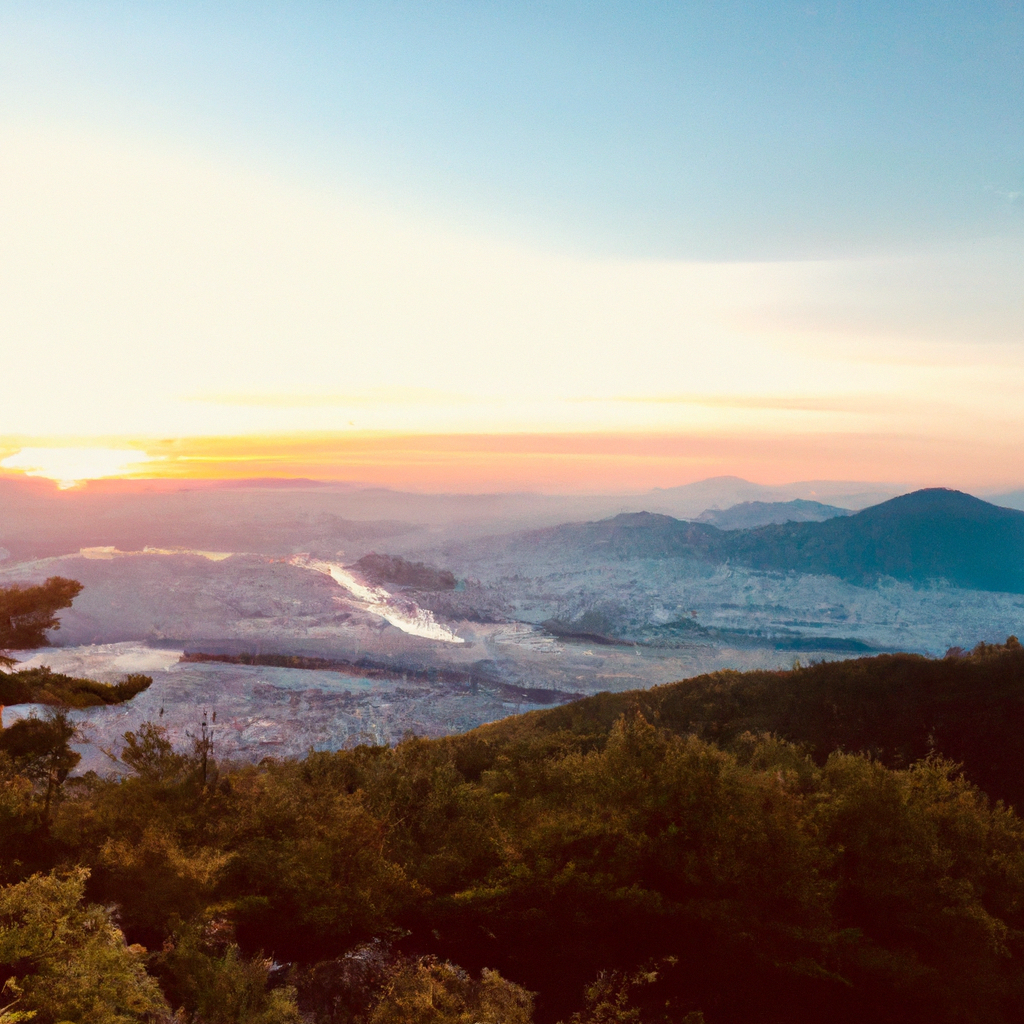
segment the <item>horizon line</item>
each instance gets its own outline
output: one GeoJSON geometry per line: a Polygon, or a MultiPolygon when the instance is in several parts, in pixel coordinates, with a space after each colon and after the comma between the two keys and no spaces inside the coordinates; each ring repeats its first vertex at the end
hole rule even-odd
{"type": "Polygon", "coordinates": [[[673,489],[725,476],[769,488],[803,485],[846,485],[891,491],[937,486],[986,493],[1007,493],[1023,488],[1013,445],[996,438],[953,446],[938,438],[899,434],[745,432],[730,434],[607,432],[410,433],[406,432],[302,433],[165,438],[125,437],[0,436],[0,479],[41,477],[71,485],[84,480],[221,481],[237,487],[242,480],[296,481],[428,493],[520,493],[613,495],[673,489]]]}

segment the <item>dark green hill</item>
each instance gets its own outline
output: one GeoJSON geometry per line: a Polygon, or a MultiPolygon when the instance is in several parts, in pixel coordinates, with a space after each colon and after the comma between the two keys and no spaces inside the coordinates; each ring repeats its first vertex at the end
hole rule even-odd
{"type": "Polygon", "coordinates": [[[904,767],[935,752],[963,764],[967,776],[990,795],[1022,809],[1024,799],[1024,648],[1012,637],[1002,646],[981,645],[970,654],[936,660],[917,655],[899,654],[824,663],[788,671],[718,672],[648,690],[601,694],[556,708],[504,720],[477,730],[464,741],[471,746],[484,737],[492,750],[542,735],[574,735],[583,747],[601,744],[621,715],[638,712],[651,722],[674,733],[692,733],[727,747],[745,733],[770,733],[807,746],[816,760],[822,763],[832,751],[867,752],[890,767],[904,767]]]}
{"type": "MultiPolygon", "coordinates": [[[[784,672],[719,673],[648,691],[597,697],[445,738],[310,754],[301,761],[267,758],[258,765],[215,763],[205,727],[182,752],[154,722],[124,735],[119,773],[62,782],[73,757],[66,717],[6,731],[0,776],[0,885],[76,864],[88,870],[87,899],[116,909],[126,940],[159,951],[147,960],[180,1020],[295,1021],[287,1003],[268,1003],[265,980],[295,984],[299,1008],[311,1024],[489,1020],[531,1024],[493,970],[536,995],[535,1024],[864,1024],[1017,1024],[1024,1019],[1024,822],[937,757],[906,763],[933,748],[962,757],[972,777],[1013,800],[1020,784],[1024,649],[1010,641],[939,661],[895,655],[784,672]],[[450,1011],[443,979],[486,987],[500,999],[493,1013],[450,1011]],[[800,747],[761,732],[771,730],[813,747],[813,760],[800,747]],[[423,986],[413,986],[403,965],[418,965],[423,986]]],[[[35,985],[36,964],[13,940],[0,950],[0,976],[35,985]]]]}

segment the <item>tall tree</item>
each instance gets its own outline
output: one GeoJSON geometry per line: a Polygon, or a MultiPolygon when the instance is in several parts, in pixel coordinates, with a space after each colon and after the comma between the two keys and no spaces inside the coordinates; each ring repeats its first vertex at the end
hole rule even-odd
{"type": "Polygon", "coordinates": [[[88,869],[75,868],[66,873],[37,874],[19,883],[0,888],[0,977],[4,977],[8,1007],[0,1009],[15,1021],[19,1014],[32,1014],[38,1024],[170,1024],[171,1014],[155,980],[146,973],[144,948],[128,945],[107,909],[83,902],[88,869]]]}

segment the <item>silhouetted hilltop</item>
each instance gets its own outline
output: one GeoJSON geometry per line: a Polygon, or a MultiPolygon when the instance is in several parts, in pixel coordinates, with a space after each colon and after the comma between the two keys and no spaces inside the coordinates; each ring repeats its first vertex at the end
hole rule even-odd
{"type": "Polygon", "coordinates": [[[600,521],[565,525],[538,531],[528,535],[528,540],[546,546],[589,549],[621,558],[715,557],[720,551],[724,533],[709,524],[682,521],[667,515],[645,512],[625,513],[600,521]]]}
{"type": "Polygon", "coordinates": [[[369,581],[416,589],[431,590],[452,590],[457,586],[457,580],[451,572],[420,562],[413,562],[401,557],[371,552],[355,562],[355,566],[369,581]]]}

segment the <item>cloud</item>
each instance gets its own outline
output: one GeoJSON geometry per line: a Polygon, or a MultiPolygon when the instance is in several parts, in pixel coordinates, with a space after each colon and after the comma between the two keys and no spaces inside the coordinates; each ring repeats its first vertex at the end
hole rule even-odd
{"type": "Polygon", "coordinates": [[[948,438],[952,433],[1024,439],[1022,251],[1019,242],[973,242],[953,251],[878,256],[869,260],[739,263],[607,260],[533,248],[405,216],[358,197],[260,175],[158,143],[148,147],[45,125],[32,129],[0,122],[0,224],[0,298],[5,330],[0,436],[98,438],[114,449],[155,437],[244,436],[357,431],[414,434],[589,431],[715,435],[852,432],[948,438]]]}

